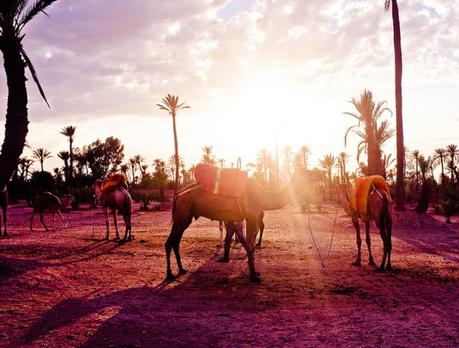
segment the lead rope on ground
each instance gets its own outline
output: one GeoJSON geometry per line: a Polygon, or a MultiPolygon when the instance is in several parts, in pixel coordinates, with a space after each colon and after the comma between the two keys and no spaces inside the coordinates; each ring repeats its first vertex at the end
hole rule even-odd
{"type": "Polygon", "coordinates": [[[324,260],[321,254],[315,239],[311,225],[311,212],[309,209],[308,214],[308,224],[311,237],[315,248],[318,254],[322,267],[323,268],[325,268],[324,261],[325,260],[329,257],[331,250],[334,237],[335,230],[337,218],[337,215],[339,207],[338,205],[335,212],[332,234],[330,241],[328,250],[327,255],[324,260]]]}

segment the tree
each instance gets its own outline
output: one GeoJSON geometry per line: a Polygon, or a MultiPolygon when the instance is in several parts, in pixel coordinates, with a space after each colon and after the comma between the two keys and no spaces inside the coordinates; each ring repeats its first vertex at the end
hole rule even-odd
{"type": "Polygon", "coordinates": [[[164,188],[166,187],[167,183],[168,176],[166,168],[166,163],[160,159],[155,159],[153,164],[155,168],[155,172],[153,174],[153,178],[157,186],[159,187],[160,191],[160,200],[164,202],[164,188]]]}
{"type": "Polygon", "coordinates": [[[413,150],[411,154],[415,162],[415,169],[416,187],[416,193],[420,192],[419,191],[419,169],[418,171],[419,165],[420,154],[419,150],[413,150]]]}
{"type": "Polygon", "coordinates": [[[382,156],[381,146],[392,136],[393,132],[389,127],[387,120],[382,121],[378,126],[378,120],[386,113],[391,113],[390,109],[385,106],[387,102],[383,101],[377,103],[373,100],[373,96],[372,92],[368,90],[364,90],[359,99],[353,98],[350,102],[356,109],[358,113],[348,112],[344,112],[345,115],[348,115],[356,119],[357,123],[347,129],[344,137],[345,147],[347,144],[347,136],[351,131],[359,136],[362,140],[358,143],[357,150],[357,162],[359,162],[361,153],[366,151],[368,159],[368,175],[383,175],[382,156]]]}
{"type": "Polygon", "coordinates": [[[257,164],[259,164],[262,173],[263,179],[263,185],[265,185],[266,186],[269,180],[268,175],[269,171],[270,171],[272,159],[271,154],[265,149],[261,149],[257,156],[257,164]]]}
{"type": "MultiPolygon", "coordinates": [[[[175,166],[177,162],[175,155],[171,155],[168,161],[168,165],[173,177],[173,181],[175,182],[175,175],[176,171],[175,166]]],[[[178,160],[180,167],[183,167],[184,165],[184,161],[182,157],[181,156],[178,160]]]]}
{"type": "Polygon", "coordinates": [[[69,175],[69,165],[70,153],[67,151],[60,151],[57,156],[64,161],[64,175],[65,181],[68,185],[69,175]]]}
{"type": "Polygon", "coordinates": [[[44,161],[52,157],[51,152],[44,148],[39,148],[33,151],[33,157],[36,159],[40,162],[41,172],[45,171],[44,170],[44,161]]]}
{"type": "Polygon", "coordinates": [[[135,157],[133,157],[129,159],[129,163],[131,167],[132,179],[132,184],[134,184],[135,186],[136,180],[135,181],[136,176],[135,175],[136,171],[137,161],[135,157]]]}
{"type": "Polygon", "coordinates": [[[216,163],[215,155],[212,153],[213,147],[214,146],[206,146],[202,147],[202,149],[203,153],[204,151],[201,161],[204,163],[215,165],[216,163]]]}
{"type": "Polygon", "coordinates": [[[82,152],[86,152],[87,162],[94,178],[103,178],[108,175],[116,172],[124,157],[124,146],[118,138],[112,137],[107,137],[104,143],[98,139],[86,147],[82,152]]]}
{"type": "Polygon", "coordinates": [[[300,147],[299,152],[300,155],[302,160],[302,164],[305,169],[307,169],[308,165],[309,156],[311,153],[311,152],[308,146],[304,145],[300,147]]]}
{"type": "Polygon", "coordinates": [[[29,69],[32,77],[37,86],[42,97],[49,106],[46,97],[38,79],[36,71],[22,44],[24,27],[38,14],[43,11],[56,0],[36,0],[29,7],[29,0],[1,0],[0,5],[0,49],[2,53],[8,91],[7,108],[4,140],[0,156],[0,188],[5,187],[17,166],[19,158],[22,153],[28,131],[28,112],[27,105],[28,101],[26,84],[25,67],[29,69]]]}
{"type": "Polygon", "coordinates": [[[449,156],[450,156],[449,167],[451,174],[451,183],[454,184],[454,180],[455,162],[456,157],[459,155],[459,151],[456,144],[451,144],[446,147],[446,149],[449,156]]]}
{"type": "Polygon", "coordinates": [[[286,171],[287,176],[287,180],[289,180],[291,176],[291,162],[292,148],[289,146],[285,146],[283,151],[284,155],[284,160],[286,171]]]}
{"type": "Polygon", "coordinates": [[[399,14],[397,0],[385,0],[385,10],[389,10],[391,3],[392,5],[393,39],[394,45],[395,73],[395,89],[396,111],[396,133],[397,155],[397,169],[396,192],[396,210],[405,210],[405,196],[404,173],[403,169],[405,160],[403,127],[402,104],[402,60],[401,37],[399,14]]]}
{"type": "Polygon", "coordinates": [[[176,195],[179,188],[179,156],[177,135],[176,124],[176,115],[178,110],[189,108],[191,108],[183,103],[179,103],[179,98],[176,96],[168,94],[165,98],[162,99],[162,104],[156,104],[160,109],[167,111],[172,118],[173,124],[174,145],[175,151],[176,160],[175,171],[175,191],[174,196],[176,195]]]}
{"type": "Polygon", "coordinates": [[[383,158],[382,161],[385,174],[384,177],[386,178],[390,170],[390,167],[394,164],[395,160],[395,159],[392,158],[392,154],[387,154],[389,155],[383,154],[383,158]]]}
{"type": "Polygon", "coordinates": [[[436,150],[435,148],[434,158],[433,156],[434,161],[438,163],[439,160],[441,167],[441,177],[440,181],[443,186],[444,184],[444,180],[445,176],[444,171],[444,161],[446,157],[446,150],[442,148],[437,148],[436,150]]]}
{"type": "Polygon", "coordinates": [[[69,165],[68,172],[67,176],[70,181],[73,177],[73,172],[74,152],[73,147],[74,137],[76,129],[76,127],[72,126],[67,126],[62,129],[60,133],[61,134],[67,137],[69,142],[69,165]]]}
{"type": "Polygon", "coordinates": [[[336,159],[337,159],[337,165],[340,170],[340,176],[342,184],[347,182],[346,173],[346,165],[348,161],[350,156],[345,152],[341,152],[336,159]]]}

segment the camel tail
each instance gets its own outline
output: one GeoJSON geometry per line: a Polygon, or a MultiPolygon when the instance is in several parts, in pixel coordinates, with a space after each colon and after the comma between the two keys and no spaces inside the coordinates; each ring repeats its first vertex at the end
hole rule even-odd
{"type": "Polygon", "coordinates": [[[383,199],[383,203],[380,216],[379,227],[383,230],[385,230],[388,226],[388,221],[387,221],[389,214],[389,200],[386,194],[384,194],[382,195],[383,199]]]}

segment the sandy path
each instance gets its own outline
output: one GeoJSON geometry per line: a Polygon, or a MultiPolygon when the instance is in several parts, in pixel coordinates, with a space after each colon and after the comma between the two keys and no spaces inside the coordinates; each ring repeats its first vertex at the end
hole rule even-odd
{"type": "MultiPolygon", "coordinates": [[[[229,264],[216,263],[222,251],[216,247],[218,236],[217,223],[201,219],[186,232],[181,248],[184,265],[190,273],[169,284],[163,283],[165,267],[163,245],[169,230],[170,213],[135,213],[133,218],[136,241],[122,245],[99,240],[104,235],[102,215],[93,211],[71,212],[69,229],[46,233],[36,224],[37,231],[30,233],[27,229],[28,208],[14,206],[9,213],[11,237],[0,241],[0,254],[13,263],[15,273],[0,278],[0,346],[217,346],[228,347],[254,345],[261,346],[373,346],[451,347],[459,345],[459,272],[459,232],[428,216],[420,217],[411,212],[397,219],[393,240],[393,273],[378,274],[369,266],[351,267],[355,251],[355,236],[350,222],[339,209],[331,255],[325,261],[326,267],[322,268],[310,238],[307,216],[293,209],[268,212],[265,218],[266,229],[264,246],[256,253],[256,262],[263,279],[261,285],[248,282],[245,254],[239,246],[234,247],[229,264]]],[[[311,224],[320,249],[326,256],[333,227],[335,207],[326,206],[327,214],[311,214],[311,224]]],[[[382,246],[378,233],[373,229],[372,236],[374,255],[380,262],[382,246]]],[[[362,261],[368,260],[365,246],[362,261]]]]}

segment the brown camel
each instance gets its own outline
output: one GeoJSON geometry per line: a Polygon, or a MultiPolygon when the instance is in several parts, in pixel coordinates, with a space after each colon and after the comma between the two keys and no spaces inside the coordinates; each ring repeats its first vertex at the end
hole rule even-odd
{"type": "Polygon", "coordinates": [[[117,217],[117,213],[122,214],[126,227],[125,234],[123,241],[134,239],[131,231],[132,227],[131,222],[132,199],[127,189],[124,185],[120,185],[113,190],[104,192],[102,190],[103,180],[97,179],[94,184],[96,205],[101,205],[106,219],[106,235],[105,239],[109,240],[109,209],[111,209],[114,219],[114,223],[116,234],[116,241],[120,240],[118,229],[117,217]]]}
{"type": "MultiPolygon", "coordinates": [[[[8,197],[8,194],[7,187],[5,187],[0,195],[0,206],[2,207],[3,215],[3,221],[4,229],[3,236],[6,237],[7,237],[7,225],[6,227],[7,219],[8,197]]],[[[1,216],[0,219],[0,238],[2,237],[1,224],[1,216]]]]}
{"type": "Polygon", "coordinates": [[[260,281],[259,275],[256,271],[254,263],[255,237],[258,230],[261,215],[264,210],[273,210],[281,208],[292,200],[294,192],[306,185],[306,172],[300,171],[293,176],[291,181],[283,190],[276,192],[265,191],[254,179],[248,179],[247,186],[239,198],[229,197],[208,192],[195,185],[182,191],[177,196],[173,206],[172,216],[173,226],[165,244],[167,265],[167,279],[171,280],[176,278],[172,273],[170,259],[171,250],[173,248],[180,274],[185,274],[186,270],[182,266],[179,248],[184,231],[189,227],[193,218],[197,219],[202,216],[216,221],[246,221],[246,239],[240,234],[240,240],[247,253],[251,281],[260,281]]]}
{"type": "Polygon", "coordinates": [[[64,195],[62,200],[53,194],[47,191],[45,191],[35,196],[32,202],[33,209],[32,214],[30,220],[30,231],[33,231],[33,220],[35,213],[40,213],[40,221],[44,227],[46,231],[49,231],[45,223],[43,218],[46,211],[52,213],[53,219],[53,229],[56,230],[55,221],[55,214],[57,213],[60,217],[64,225],[64,228],[68,226],[68,224],[65,220],[61,212],[61,209],[64,208],[74,199],[72,195],[64,195]],[[64,207],[63,201],[66,205],[64,207]]]}
{"type": "MultiPolygon", "coordinates": [[[[369,264],[376,266],[371,250],[370,227],[371,221],[374,221],[379,230],[383,243],[383,249],[384,249],[382,261],[377,271],[387,270],[391,270],[391,261],[390,261],[392,246],[391,240],[392,224],[392,201],[389,195],[383,190],[372,185],[368,194],[367,213],[367,218],[364,220],[366,233],[366,242],[369,254],[369,264]],[[387,258],[387,265],[385,264],[387,258]]],[[[357,255],[356,259],[352,265],[361,266],[361,243],[359,219],[360,219],[359,213],[352,208],[350,201],[350,186],[347,184],[339,184],[339,191],[341,204],[346,213],[351,217],[356,233],[357,255]]]]}

